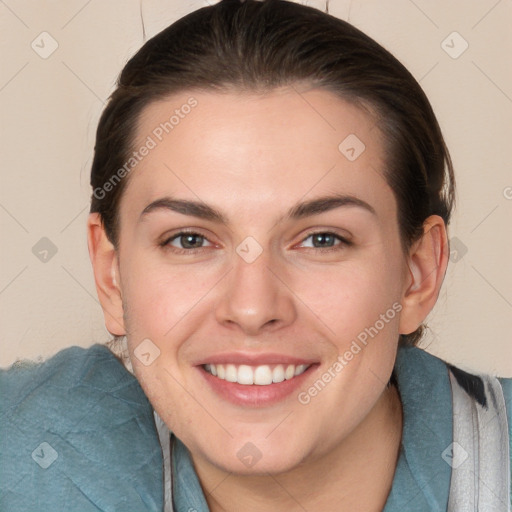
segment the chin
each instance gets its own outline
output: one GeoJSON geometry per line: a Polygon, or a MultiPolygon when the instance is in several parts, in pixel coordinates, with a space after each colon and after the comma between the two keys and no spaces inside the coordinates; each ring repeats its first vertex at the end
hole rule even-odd
{"type": "Polygon", "coordinates": [[[210,463],[223,471],[236,474],[254,476],[285,473],[292,470],[303,462],[308,451],[305,446],[299,446],[292,442],[283,443],[282,441],[274,442],[260,438],[239,438],[232,439],[226,444],[219,443],[219,449],[212,452],[211,445],[206,445],[202,451],[210,463]]]}

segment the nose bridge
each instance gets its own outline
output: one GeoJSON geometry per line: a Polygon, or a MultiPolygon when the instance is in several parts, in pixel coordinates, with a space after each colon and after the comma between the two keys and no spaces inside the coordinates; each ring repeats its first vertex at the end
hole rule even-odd
{"type": "Polygon", "coordinates": [[[228,325],[236,325],[247,334],[255,335],[264,330],[268,330],[272,326],[276,329],[292,322],[295,317],[295,312],[292,295],[276,276],[276,263],[273,259],[270,250],[255,246],[254,241],[247,239],[238,246],[233,256],[233,267],[226,280],[224,289],[217,307],[216,314],[218,322],[228,325]]]}

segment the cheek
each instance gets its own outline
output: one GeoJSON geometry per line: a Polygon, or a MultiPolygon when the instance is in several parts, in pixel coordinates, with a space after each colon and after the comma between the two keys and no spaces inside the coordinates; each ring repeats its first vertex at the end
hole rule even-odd
{"type": "Polygon", "coordinates": [[[398,332],[398,323],[400,304],[401,276],[399,258],[381,257],[376,253],[368,257],[345,262],[328,267],[319,267],[313,271],[303,272],[295,276],[293,288],[297,295],[307,307],[302,309],[316,321],[324,325],[327,337],[335,341],[341,351],[349,342],[376,324],[378,329],[384,331],[391,336],[398,332]]]}
{"type": "Polygon", "coordinates": [[[184,380],[183,376],[167,355],[163,354],[147,367],[135,358],[132,362],[136,377],[153,407],[169,428],[175,432],[186,433],[191,428],[194,421],[201,417],[203,412],[191,395],[183,390],[189,387],[182,384],[184,380]]]}
{"type": "Polygon", "coordinates": [[[312,430],[327,438],[338,439],[341,431],[347,433],[359,423],[375,404],[385,387],[393,368],[399,336],[400,298],[400,260],[395,253],[395,258],[381,258],[377,253],[366,260],[329,269],[324,275],[303,275],[303,296],[298,293],[322,321],[315,324],[325,326],[326,340],[330,345],[330,361],[311,387],[301,390],[300,403],[305,404],[305,412],[313,423],[312,430]],[[325,419],[325,412],[337,410],[336,418],[325,419]]]}
{"type": "Polygon", "coordinates": [[[167,265],[156,258],[140,257],[133,255],[123,270],[127,278],[123,282],[123,294],[126,305],[125,312],[128,330],[132,333],[136,332],[140,335],[161,339],[167,336],[174,326],[190,315],[215,281],[214,271],[198,266],[193,269],[186,266],[173,266],[167,265]]]}

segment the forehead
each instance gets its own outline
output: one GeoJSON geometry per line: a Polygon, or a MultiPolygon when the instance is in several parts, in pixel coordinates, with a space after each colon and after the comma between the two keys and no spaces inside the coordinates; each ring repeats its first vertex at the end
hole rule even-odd
{"type": "MultiPolygon", "coordinates": [[[[370,153],[379,153],[378,148],[376,121],[368,110],[364,110],[324,89],[306,89],[293,86],[287,86],[262,94],[232,91],[228,93],[198,91],[182,92],[149,104],[140,114],[136,130],[137,144],[142,144],[147,136],[151,136],[159,146],[171,147],[173,142],[185,140],[195,145],[199,151],[232,160],[241,152],[245,152],[250,148],[280,149],[283,156],[288,150],[297,153],[299,144],[307,143],[303,152],[316,147],[337,159],[340,155],[339,143],[348,135],[357,135],[366,146],[372,145],[370,153]]],[[[314,151],[311,156],[320,157],[322,151],[314,151]]],[[[176,145],[173,150],[180,151],[176,145]]]]}
{"type": "Polygon", "coordinates": [[[139,117],[134,148],[151,147],[132,172],[125,195],[130,195],[130,204],[142,207],[166,193],[201,200],[219,206],[240,208],[242,195],[244,209],[258,211],[266,204],[274,206],[287,202],[294,203],[304,196],[338,192],[354,194],[388,213],[394,211],[394,198],[382,175],[384,169],[382,138],[373,115],[323,89],[300,90],[291,86],[260,94],[236,92],[224,93],[197,91],[185,91],[148,105],[139,117]]]}

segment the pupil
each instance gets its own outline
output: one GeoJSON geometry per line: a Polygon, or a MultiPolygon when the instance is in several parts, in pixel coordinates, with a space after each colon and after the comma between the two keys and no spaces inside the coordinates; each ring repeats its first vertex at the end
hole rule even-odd
{"type": "Polygon", "coordinates": [[[198,246],[200,247],[202,238],[202,236],[190,234],[192,235],[188,235],[182,236],[182,243],[183,247],[190,248],[194,248],[198,246]],[[196,243],[193,243],[195,239],[196,243]],[[198,242],[199,239],[199,244],[198,242]]]}
{"type": "Polygon", "coordinates": [[[327,246],[332,246],[332,243],[333,239],[332,235],[328,234],[316,234],[314,240],[317,241],[322,246],[329,245],[327,246]]]}

